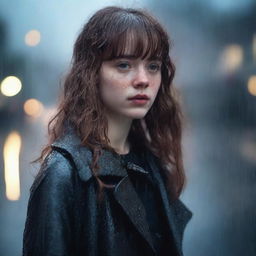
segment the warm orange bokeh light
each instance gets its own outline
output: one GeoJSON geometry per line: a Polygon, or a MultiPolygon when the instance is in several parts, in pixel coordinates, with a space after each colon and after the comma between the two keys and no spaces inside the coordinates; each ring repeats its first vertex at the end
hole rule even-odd
{"type": "Polygon", "coordinates": [[[43,110],[43,106],[41,102],[36,99],[28,99],[24,104],[24,110],[26,114],[30,116],[35,118],[41,115],[43,110]]]}
{"type": "Polygon", "coordinates": [[[231,44],[233,45],[227,45],[229,46],[225,47],[220,57],[220,64],[221,70],[227,73],[228,73],[232,72],[236,70],[242,65],[243,59],[243,50],[241,46],[236,44],[231,44]]]}
{"type": "Polygon", "coordinates": [[[16,132],[11,132],[8,136],[5,142],[4,147],[3,153],[4,161],[4,171],[6,190],[6,195],[7,199],[12,200],[18,200],[20,196],[20,188],[19,167],[19,157],[21,145],[21,139],[20,135],[16,132]]]}
{"type": "Polygon", "coordinates": [[[25,36],[25,41],[26,45],[31,46],[31,47],[35,46],[39,44],[41,39],[41,35],[39,31],[35,30],[30,30],[25,36]]]}
{"type": "Polygon", "coordinates": [[[256,96],[256,75],[252,76],[251,76],[248,81],[248,89],[249,93],[253,95],[254,96],[256,96]]]}

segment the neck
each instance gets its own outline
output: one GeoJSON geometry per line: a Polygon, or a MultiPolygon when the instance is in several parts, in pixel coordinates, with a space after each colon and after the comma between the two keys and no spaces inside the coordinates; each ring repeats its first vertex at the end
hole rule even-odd
{"type": "Polygon", "coordinates": [[[132,122],[132,119],[128,118],[119,117],[117,116],[109,115],[107,116],[108,122],[108,139],[109,137],[111,147],[119,154],[126,154],[130,151],[130,147],[129,143],[127,139],[132,122]]]}

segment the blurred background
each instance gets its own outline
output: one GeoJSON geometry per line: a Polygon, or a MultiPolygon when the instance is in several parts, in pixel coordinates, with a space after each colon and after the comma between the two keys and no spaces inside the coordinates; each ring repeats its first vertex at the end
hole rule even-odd
{"type": "Polygon", "coordinates": [[[60,86],[70,66],[73,44],[83,24],[99,8],[109,5],[118,5],[126,7],[145,7],[158,17],[169,33],[173,43],[171,54],[177,69],[175,84],[180,91],[186,119],[183,143],[185,166],[188,178],[187,186],[181,198],[194,214],[185,231],[183,246],[185,256],[256,256],[256,250],[256,114],[256,0],[172,0],[110,1],[96,0],[88,2],[82,0],[40,1],[25,0],[21,1],[1,0],[0,6],[0,176],[0,255],[21,256],[22,246],[22,236],[25,220],[29,189],[38,170],[38,165],[29,163],[36,158],[47,141],[47,122],[55,111],[60,86]]]}

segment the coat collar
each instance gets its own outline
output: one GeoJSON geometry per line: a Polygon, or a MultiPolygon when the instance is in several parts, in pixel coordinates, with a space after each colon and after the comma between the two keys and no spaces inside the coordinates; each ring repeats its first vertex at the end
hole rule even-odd
{"type": "MultiPolygon", "coordinates": [[[[71,127],[67,127],[64,135],[50,145],[52,148],[65,154],[74,162],[78,170],[80,178],[84,181],[88,181],[93,175],[93,174],[90,168],[90,164],[92,160],[92,153],[90,149],[82,145],[80,138],[76,135],[74,131],[71,127]]],[[[118,176],[124,178],[127,174],[127,168],[135,172],[138,172],[144,174],[149,174],[143,168],[131,162],[125,163],[120,155],[114,152],[103,149],[102,154],[99,159],[98,163],[99,167],[98,176],[118,176]]]]}

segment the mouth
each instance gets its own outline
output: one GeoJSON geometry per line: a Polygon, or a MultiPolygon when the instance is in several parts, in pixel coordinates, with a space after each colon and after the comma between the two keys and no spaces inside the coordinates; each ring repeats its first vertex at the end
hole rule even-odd
{"type": "Polygon", "coordinates": [[[131,104],[138,105],[144,105],[149,101],[149,97],[148,96],[144,94],[142,95],[143,94],[139,94],[137,95],[136,95],[132,97],[131,97],[127,99],[133,103],[131,104]]]}
{"type": "Polygon", "coordinates": [[[139,94],[137,95],[136,95],[132,97],[128,98],[128,100],[149,100],[149,97],[147,95],[143,94],[139,94]]]}

